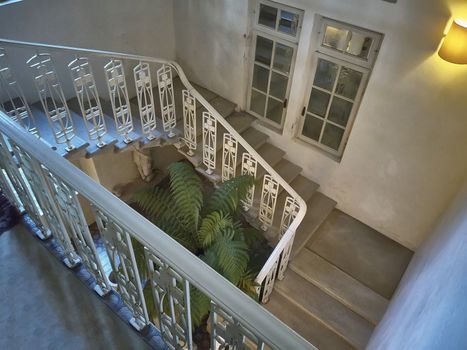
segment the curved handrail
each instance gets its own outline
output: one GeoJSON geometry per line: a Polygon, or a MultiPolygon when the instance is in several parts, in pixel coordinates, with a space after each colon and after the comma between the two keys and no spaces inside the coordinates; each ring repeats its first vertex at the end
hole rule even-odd
{"type": "Polygon", "coordinates": [[[165,64],[171,66],[177,73],[181,81],[186,88],[207,110],[229,133],[233,135],[246,151],[251,154],[264,169],[299,203],[299,210],[296,216],[276,246],[256,278],[256,282],[261,284],[278,260],[284,249],[294,234],[306,214],[307,207],[306,203],[298,194],[256,151],[211,105],[192,85],[189,81],[180,65],[174,61],[146,56],[100,50],[79,48],[67,46],[37,43],[0,38],[0,44],[6,44],[10,46],[38,48],[59,51],[66,51],[76,53],[82,53],[91,54],[95,56],[109,57],[165,64]]]}

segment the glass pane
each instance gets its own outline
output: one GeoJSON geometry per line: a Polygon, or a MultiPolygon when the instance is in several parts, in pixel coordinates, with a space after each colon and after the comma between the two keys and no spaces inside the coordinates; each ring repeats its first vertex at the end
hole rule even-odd
{"type": "Polygon", "coordinates": [[[272,99],[273,98],[268,98],[268,104],[266,118],[267,118],[277,123],[277,124],[281,124],[283,111],[283,103],[279,101],[272,99]]]}
{"type": "Polygon", "coordinates": [[[277,13],[277,9],[273,7],[262,4],[260,6],[260,10],[258,22],[259,24],[264,25],[273,29],[275,29],[276,23],[277,13]]]}
{"type": "Polygon", "coordinates": [[[316,86],[320,87],[329,91],[332,91],[337,74],[338,70],[338,65],[334,63],[327,61],[323,59],[319,59],[317,68],[313,84],[316,86]]]}
{"type": "Polygon", "coordinates": [[[342,67],[337,84],[335,93],[348,98],[354,100],[358,91],[362,78],[362,73],[354,70],[347,67],[342,67]]]}
{"type": "Polygon", "coordinates": [[[256,91],[252,90],[251,94],[250,109],[252,111],[262,116],[264,116],[265,106],[266,100],[266,96],[256,91]]]}
{"type": "Polygon", "coordinates": [[[281,10],[279,24],[278,30],[281,32],[295,36],[297,32],[297,30],[299,19],[299,15],[283,10],[281,10]]]}
{"type": "Polygon", "coordinates": [[[330,98],[330,94],[324,92],[317,89],[312,89],[308,106],[308,111],[324,118],[326,113],[330,98]]]}
{"type": "Polygon", "coordinates": [[[321,141],[321,143],[333,149],[338,150],[340,144],[344,133],[344,130],[331,124],[327,123],[326,123],[321,141]]]}
{"type": "Polygon", "coordinates": [[[323,121],[314,117],[310,115],[307,115],[304,124],[302,131],[302,134],[307,137],[312,139],[318,141],[320,136],[323,123],[323,121]]]}
{"type": "Polygon", "coordinates": [[[340,51],[344,51],[347,47],[347,38],[350,31],[327,25],[326,28],[324,37],[323,41],[323,45],[333,48],[340,51]]]}
{"type": "Polygon", "coordinates": [[[283,101],[285,98],[287,87],[288,79],[286,76],[273,72],[272,72],[271,76],[271,80],[269,94],[283,101]]]}
{"type": "Polygon", "coordinates": [[[333,99],[328,116],[328,119],[344,127],[346,126],[352,109],[353,105],[352,103],[342,99],[335,96],[333,99]]]}
{"type": "Polygon", "coordinates": [[[276,43],[276,45],[274,57],[273,67],[278,70],[288,74],[290,70],[293,54],[293,48],[279,43],[276,43]]]}
{"type": "Polygon", "coordinates": [[[255,58],[256,61],[267,65],[270,66],[271,62],[273,45],[273,41],[262,37],[261,36],[257,36],[255,58]]]}
{"type": "Polygon", "coordinates": [[[253,84],[252,82],[253,87],[266,93],[267,91],[269,75],[269,70],[265,68],[255,64],[254,66],[253,79],[253,84]]]}
{"type": "Polygon", "coordinates": [[[368,58],[368,56],[371,46],[372,42],[371,38],[359,33],[353,32],[352,33],[351,39],[346,50],[346,52],[350,54],[364,59],[368,58]]]}

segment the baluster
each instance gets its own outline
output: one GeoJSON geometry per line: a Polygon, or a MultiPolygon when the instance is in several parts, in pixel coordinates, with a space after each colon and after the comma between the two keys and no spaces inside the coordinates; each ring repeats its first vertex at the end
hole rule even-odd
{"type": "Polygon", "coordinates": [[[34,118],[26,99],[22,89],[12,73],[7,55],[4,49],[0,47],[0,83],[1,91],[8,97],[7,101],[2,103],[2,108],[6,113],[10,117],[31,133],[38,137],[41,137],[35,123],[34,118]]]}
{"type": "Polygon", "coordinates": [[[152,140],[156,138],[156,119],[155,106],[152,85],[150,69],[149,64],[141,62],[134,68],[134,76],[139,110],[143,134],[146,135],[148,140],[152,140]]]}
{"type": "Polygon", "coordinates": [[[236,349],[240,350],[253,349],[261,350],[265,349],[266,344],[260,337],[250,330],[239,321],[229,314],[218,305],[211,301],[211,349],[236,349]]]}
{"type": "Polygon", "coordinates": [[[102,296],[108,293],[111,288],[95,246],[94,242],[90,233],[76,192],[67,185],[48,170],[44,169],[45,176],[49,184],[49,188],[52,190],[57,201],[57,206],[61,214],[69,229],[68,231],[83,263],[86,268],[96,281],[95,291],[98,295],[102,296]]]}
{"type": "Polygon", "coordinates": [[[269,297],[273,291],[275,280],[277,275],[277,271],[279,263],[278,260],[276,260],[264,280],[259,294],[261,298],[261,300],[260,298],[261,303],[266,303],[269,301],[269,297]]]}
{"type": "Polygon", "coordinates": [[[104,147],[105,145],[103,138],[107,131],[104,114],[103,113],[93,73],[88,58],[80,57],[70,62],[68,66],[70,70],[74,88],[87,132],[90,140],[97,140],[97,147],[104,147]]]}
{"type": "Polygon", "coordinates": [[[275,211],[277,198],[279,187],[278,182],[273,179],[271,175],[267,174],[264,176],[263,185],[260,205],[259,214],[259,219],[262,224],[261,228],[265,231],[272,225],[275,211]]]}
{"type": "Polygon", "coordinates": [[[206,173],[210,175],[214,171],[216,164],[216,155],[217,125],[217,121],[210,113],[205,111],[203,114],[203,163],[206,165],[207,169],[206,173]]]}
{"type": "Polygon", "coordinates": [[[176,125],[176,115],[174,97],[173,83],[172,76],[172,71],[170,66],[164,65],[157,71],[158,83],[158,88],[161,108],[161,112],[163,124],[163,128],[165,132],[169,132],[168,137],[171,138],[177,135],[173,131],[176,125]]]}
{"type": "MultiPolygon", "coordinates": [[[[248,175],[252,176],[256,179],[257,169],[257,162],[250,153],[243,153],[241,171],[241,175],[248,175]]],[[[254,183],[250,188],[243,203],[243,207],[246,212],[252,207],[254,198],[255,186],[254,183]]]]}
{"type": "Polygon", "coordinates": [[[117,290],[126,306],[132,311],[133,316],[129,323],[137,330],[140,331],[149,323],[149,319],[143,293],[142,286],[130,236],[127,230],[118,224],[105,213],[101,210],[93,206],[93,210],[95,214],[98,227],[103,238],[107,253],[111,263],[113,271],[116,277],[117,290]]]}
{"type": "Polygon", "coordinates": [[[158,314],[159,324],[159,328],[164,340],[170,349],[192,349],[192,332],[190,308],[190,291],[189,282],[170,267],[167,263],[145,248],[145,257],[148,265],[149,277],[149,281],[158,314]]]}
{"type": "Polygon", "coordinates": [[[235,177],[236,173],[237,159],[238,144],[236,139],[234,138],[232,134],[228,133],[224,133],[223,146],[222,171],[222,180],[223,182],[235,177]]]}
{"type": "Polygon", "coordinates": [[[67,105],[63,91],[57,76],[51,56],[47,53],[35,54],[26,62],[36,73],[34,80],[36,88],[38,92],[43,109],[47,117],[55,138],[56,143],[60,144],[64,143],[67,145],[66,150],[70,151],[75,148],[71,141],[75,134],[74,128],[71,115],[67,105]]]}
{"type": "Polygon", "coordinates": [[[77,255],[69,237],[67,227],[58,209],[56,199],[45,177],[43,168],[39,162],[33,158],[25,151],[13,142],[12,146],[20,165],[26,179],[31,184],[31,188],[44,215],[48,228],[61,246],[64,252],[64,264],[70,268],[75,267],[80,261],[79,256],[77,255]]]}
{"type": "Polygon", "coordinates": [[[39,238],[46,239],[51,235],[41,209],[28,182],[24,175],[18,167],[16,160],[14,158],[4,135],[0,133],[0,167],[2,168],[2,172],[6,179],[6,181],[11,183],[11,187],[19,201],[17,203],[18,207],[21,211],[21,206],[23,207],[37,226],[41,228],[42,232],[38,233],[39,238]]]}
{"type": "Polygon", "coordinates": [[[123,62],[120,60],[113,59],[104,66],[105,70],[109,94],[117,132],[123,136],[125,143],[130,143],[133,141],[130,134],[133,130],[133,124],[130,105],[124,71],[123,62]]]}
{"type": "Polygon", "coordinates": [[[193,156],[197,146],[196,118],[196,99],[192,96],[188,90],[183,90],[183,107],[184,129],[184,141],[188,148],[187,156],[193,156]]]}
{"type": "MultiPolygon", "coordinates": [[[[300,207],[299,203],[295,199],[291,197],[287,197],[285,204],[281,221],[281,225],[279,235],[281,239],[285,233],[288,229],[290,225],[296,217],[299,211],[300,207]]],[[[283,250],[280,259],[278,270],[277,278],[281,280],[284,278],[286,269],[290,258],[291,251],[293,246],[294,238],[295,233],[289,240],[286,246],[283,250]]]]}

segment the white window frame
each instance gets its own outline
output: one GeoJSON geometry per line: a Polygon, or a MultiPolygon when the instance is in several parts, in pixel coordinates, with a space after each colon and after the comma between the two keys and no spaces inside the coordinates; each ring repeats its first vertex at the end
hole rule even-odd
{"type": "MultiPolygon", "coordinates": [[[[274,128],[283,129],[285,122],[285,117],[291,88],[292,78],[294,71],[298,45],[303,21],[304,11],[296,8],[291,7],[275,2],[267,0],[256,1],[253,19],[251,49],[250,48],[248,83],[247,94],[247,101],[246,106],[248,112],[256,117],[261,121],[274,128]],[[251,110],[251,94],[253,90],[253,75],[255,62],[256,44],[258,35],[284,45],[291,47],[293,51],[284,102],[282,102],[284,105],[281,118],[281,122],[277,123],[251,110]],[[262,4],[276,8],[278,12],[276,19],[276,29],[280,18],[280,11],[283,10],[299,15],[299,20],[296,35],[290,35],[260,24],[259,23],[260,5],[262,4]]],[[[284,75],[283,73],[268,67],[267,69],[271,72],[276,71],[276,73],[284,75]]],[[[275,49],[275,44],[272,53],[272,59],[274,59],[275,49]]],[[[271,96],[269,93],[270,84],[265,97],[271,96]]],[[[266,68],[263,64],[259,63],[258,65],[266,68]]],[[[267,110],[268,106],[266,101],[265,109],[267,110]]],[[[264,92],[257,90],[263,94],[264,92]]],[[[272,96],[273,99],[278,100],[272,96]]]]}
{"type": "Polygon", "coordinates": [[[296,137],[299,139],[315,146],[329,154],[335,159],[340,160],[343,155],[346,146],[362,99],[383,38],[382,34],[345,23],[319,16],[317,30],[314,30],[314,36],[318,41],[316,45],[315,56],[312,63],[311,75],[308,80],[302,113],[299,119],[299,124],[296,137]],[[308,107],[312,88],[320,90],[320,88],[313,85],[314,80],[320,58],[335,63],[341,67],[344,66],[362,73],[362,79],[355,98],[353,101],[337,94],[340,99],[351,101],[353,104],[339,147],[337,150],[320,143],[324,130],[325,124],[328,123],[338,126],[339,125],[328,120],[328,115],[332,102],[332,97],[335,95],[334,90],[337,83],[341,68],[340,67],[333,87],[332,92],[327,91],[331,96],[324,119],[318,115],[318,119],[324,120],[320,135],[320,140],[317,141],[302,134],[303,129],[306,117],[313,114],[308,112],[308,107]],[[323,45],[325,30],[327,25],[354,32],[371,37],[372,43],[367,58],[361,58],[323,45]]]}

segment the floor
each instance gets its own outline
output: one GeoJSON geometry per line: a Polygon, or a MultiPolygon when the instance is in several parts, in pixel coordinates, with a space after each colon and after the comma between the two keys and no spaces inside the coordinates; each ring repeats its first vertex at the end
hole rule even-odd
{"type": "Polygon", "coordinates": [[[76,272],[66,268],[49,249],[36,238],[24,225],[20,224],[0,235],[0,349],[77,349],[151,349],[150,345],[122,319],[123,307],[117,313],[112,311],[112,304],[118,303],[118,296],[110,294],[101,300],[78,276],[76,272]]]}

